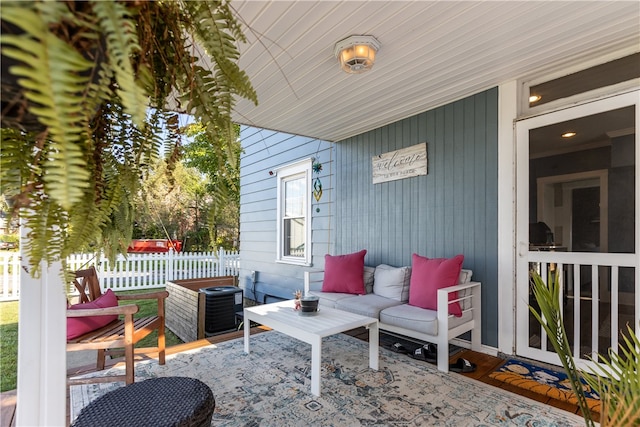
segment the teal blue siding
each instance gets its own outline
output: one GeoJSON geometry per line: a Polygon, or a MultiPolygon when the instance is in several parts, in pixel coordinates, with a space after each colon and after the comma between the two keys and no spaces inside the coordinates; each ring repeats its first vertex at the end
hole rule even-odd
{"type": "Polygon", "coordinates": [[[348,253],[367,248],[366,264],[374,266],[381,263],[397,266],[411,265],[411,255],[415,253],[430,257],[449,257],[460,253],[465,256],[464,267],[474,270],[474,279],[483,282],[483,343],[497,347],[497,200],[497,88],[476,95],[337,143],[336,148],[336,253],[348,253]],[[372,156],[411,146],[427,141],[428,161],[428,175],[376,184],[372,183],[372,156]]]}
{"type": "Polygon", "coordinates": [[[273,292],[301,288],[304,268],[275,263],[276,240],[276,180],[268,171],[308,157],[317,157],[323,164],[322,180],[324,193],[320,204],[313,201],[312,223],[313,268],[323,268],[325,253],[341,254],[367,249],[366,264],[374,266],[383,263],[396,266],[411,265],[412,252],[429,257],[449,257],[460,253],[465,255],[464,267],[474,270],[474,279],[482,282],[483,343],[497,348],[497,294],[497,179],[498,89],[494,88],[470,97],[333,144],[303,137],[245,127],[241,133],[244,152],[241,159],[241,286],[250,287],[249,274],[251,270],[259,271],[258,281],[273,292]],[[422,142],[427,142],[428,160],[428,175],[376,184],[372,183],[372,156],[411,146],[422,142]]]}

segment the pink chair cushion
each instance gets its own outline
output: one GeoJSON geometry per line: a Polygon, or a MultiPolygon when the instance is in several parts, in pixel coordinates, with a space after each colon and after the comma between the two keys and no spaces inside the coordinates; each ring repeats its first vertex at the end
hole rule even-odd
{"type": "MultiPolygon", "coordinates": [[[[67,318],[67,340],[71,340],[92,331],[102,327],[117,319],[118,315],[106,315],[104,316],[70,317],[67,318]]],[[[68,309],[73,310],[94,309],[101,308],[114,307],[118,305],[117,297],[110,288],[102,295],[93,301],[86,303],[71,305],[68,309]]]]}
{"type": "MultiPolygon", "coordinates": [[[[464,258],[462,254],[449,259],[441,258],[430,259],[413,253],[412,260],[412,268],[409,292],[409,304],[415,306],[433,310],[437,310],[437,290],[443,288],[453,286],[457,284],[464,258]]],[[[449,313],[458,317],[462,317],[462,312],[458,302],[449,304],[449,313]]],[[[458,299],[458,292],[449,293],[449,301],[458,299]]]]}
{"type": "Polygon", "coordinates": [[[325,255],[325,270],[322,288],[322,292],[335,292],[365,295],[365,289],[363,277],[364,271],[364,258],[366,254],[366,249],[355,253],[337,256],[325,255]]]}

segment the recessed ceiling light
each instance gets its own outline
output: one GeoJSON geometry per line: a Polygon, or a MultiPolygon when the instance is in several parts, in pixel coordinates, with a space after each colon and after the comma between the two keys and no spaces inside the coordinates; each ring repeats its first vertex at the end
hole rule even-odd
{"type": "Polygon", "coordinates": [[[532,103],[534,103],[540,100],[541,98],[541,96],[539,95],[531,95],[529,98],[529,102],[532,103]]]}
{"type": "Polygon", "coordinates": [[[567,132],[560,135],[564,138],[571,138],[575,136],[576,136],[576,132],[567,132]]]}

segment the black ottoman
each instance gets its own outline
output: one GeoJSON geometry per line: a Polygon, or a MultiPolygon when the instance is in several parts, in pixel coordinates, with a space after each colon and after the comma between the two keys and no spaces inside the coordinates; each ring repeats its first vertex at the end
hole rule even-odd
{"type": "Polygon", "coordinates": [[[183,377],[164,377],[145,380],[111,391],[98,398],[82,409],[72,426],[77,427],[84,426],[88,427],[145,426],[153,427],[168,426],[210,426],[215,404],[214,396],[210,388],[198,379],[183,377]]]}

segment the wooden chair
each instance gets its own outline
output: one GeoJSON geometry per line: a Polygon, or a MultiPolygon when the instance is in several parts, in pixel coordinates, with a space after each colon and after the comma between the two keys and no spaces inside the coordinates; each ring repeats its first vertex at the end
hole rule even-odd
{"type": "MultiPolygon", "coordinates": [[[[165,290],[151,293],[127,295],[116,295],[119,301],[149,299],[157,299],[158,312],[155,316],[134,318],[134,314],[140,309],[134,304],[126,304],[108,308],[67,310],[67,317],[78,317],[108,315],[119,315],[118,319],[101,328],[67,341],[67,351],[97,350],[97,370],[104,370],[106,354],[115,354],[114,350],[119,349],[120,355],[124,347],[126,375],[117,375],[105,377],[85,379],[69,379],[68,384],[81,384],[95,382],[103,382],[124,381],[128,384],[134,383],[134,353],[158,352],[159,365],[165,365],[165,315],[164,300],[170,295],[165,290]],[[157,347],[134,349],[136,343],[154,331],[158,331],[157,347]]],[[[73,283],[80,294],[80,302],[84,303],[92,301],[102,295],[96,270],[93,266],[85,270],[78,270],[73,283]]]]}

